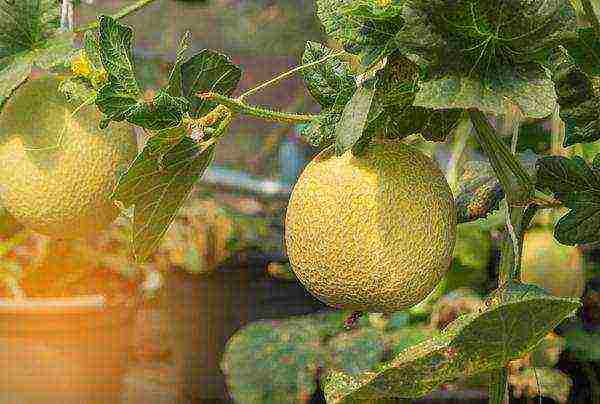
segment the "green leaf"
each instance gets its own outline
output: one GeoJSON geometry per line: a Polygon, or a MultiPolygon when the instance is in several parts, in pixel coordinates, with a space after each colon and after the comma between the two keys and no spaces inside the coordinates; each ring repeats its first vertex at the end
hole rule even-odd
{"type": "Polygon", "coordinates": [[[575,64],[587,74],[595,76],[600,76],[600,40],[596,38],[596,37],[593,27],[577,28],[577,39],[563,42],[568,51],[568,53],[573,59],[575,64]]]}
{"type": "Polygon", "coordinates": [[[103,15],[99,17],[99,34],[98,38],[100,47],[100,57],[102,64],[108,75],[109,82],[117,87],[120,93],[132,98],[137,98],[141,95],[141,91],[136,79],[132,51],[133,28],[117,23],[117,20],[109,16],[103,15]]]}
{"type": "Polygon", "coordinates": [[[384,336],[382,332],[376,329],[369,327],[364,327],[348,332],[341,333],[329,340],[326,346],[327,356],[329,360],[327,366],[342,370],[348,374],[355,375],[372,368],[382,360],[385,348],[384,336]]]}
{"type": "Polygon", "coordinates": [[[444,74],[421,83],[420,90],[416,95],[414,105],[433,109],[450,108],[476,108],[483,112],[501,115],[505,113],[508,103],[513,103],[519,106],[525,116],[535,118],[544,118],[553,112],[556,100],[556,96],[553,83],[542,68],[534,65],[516,65],[514,66],[506,66],[494,76],[479,78],[456,74],[444,74]]]}
{"type": "Polygon", "coordinates": [[[600,96],[598,86],[593,77],[580,68],[564,48],[560,47],[552,54],[551,65],[553,72],[553,77],[560,107],[560,117],[565,123],[565,137],[563,145],[567,147],[577,143],[593,142],[600,139],[600,96]]]}
{"type": "Polygon", "coordinates": [[[182,141],[187,135],[187,129],[183,124],[176,127],[169,127],[155,131],[152,135],[154,142],[153,146],[151,150],[152,156],[162,156],[182,141]]]}
{"type": "MultiPolygon", "coordinates": [[[[471,161],[465,163],[463,172],[459,182],[458,193],[455,199],[457,210],[457,223],[464,223],[487,217],[492,212],[498,210],[500,202],[504,198],[505,194],[499,181],[495,174],[493,169],[489,162],[485,161],[471,161]]],[[[527,152],[518,154],[518,158],[530,176],[535,176],[536,164],[539,157],[531,152],[527,152]]]]}
{"type": "Polygon", "coordinates": [[[317,148],[323,148],[335,143],[335,129],[342,116],[341,112],[337,112],[335,108],[323,109],[314,119],[301,130],[300,134],[308,143],[317,148]]]}
{"type": "Polygon", "coordinates": [[[335,149],[336,155],[341,155],[355,145],[363,135],[363,131],[366,125],[369,112],[375,92],[375,87],[377,79],[372,82],[365,82],[359,86],[351,99],[345,106],[340,122],[336,125],[335,134],[336,144],[335,149]]]}
{"type": "Polygon", "coordinates": [[[181,65],[182,83],[183,94],[191,104],[191,114],[194,119],[204,115],[217,106],[216,102],[199,98],[195,94],[206,92],[214,92],[228,96],[236,89],[241,78],[241,69],[236,65],[226,56],[211,50],[205,49],[193,56],[181,65]]]}
{"type": "MultiPolygon", "coordinates": [[[[301,73],[308,90],[318,103],[325,109],[330,108],[337,104],[345,104],[352,96],[356,90],[356,84],[349,65],[338,58],[332,58],[324,62],[302,70],[301,73]]],[[[307,41],[305,49],[302,58],[302,64],[304,65],[315,62],[323,58],[335,53],[335,51],[318,43],[307,41]]]]}
{"type": "Polygon", "coordinates": [[[95,69],[99,69],[102,65],[101,58],[101,51],[98,33],[95,31],[89,30],[85,32],[84,37],[83,43],[85,54],[87,58],[95,69]]]}
{"type": "Polygon", "coordinates": [[[442,383],[504,367],[509,360],[518,358],[535,347],[541,339],[561,321],[580,307],[578,299],[558,298],[547,294],[537,286],[516,284],[500,290],[489,298],[488,303],[477,312],[462,316],[447,326],[441,333],[403,351],[376,372],[365,372],[357,377],[333,369],[323,379],[324,391],[328,403],[350,403],[359,400],[392,397],[422,397],[436,388],[442,383]]]}
{"type": "Polygon", "coordinates": [[[405,23],[395,37],[395,43],[402,52],[410,55],[433,74],[445,72],[452,76],[467,77],[482,79],[494,77],[496,68],[502,71],[509,67],[536,62],[544,62],[547,55],[564,37],[574,33],[576,29],[576,16],[570,4],[564,0],[517,0],[509,2],[502,0],[460,0],[449,2],[445,0],[417,0],[406,3],[402,14],[405,23]]]}
{"type": "Polygon", "coordinates": [[[130,97],[127,93],[127,89],[123,88],[119,83],[109,83],[101,87],[96,98],[96,105],[109,121],[121,121],[126,120],[131,123],[150,130],[157,130],[179,126],[182,121],[184,113],[189,110],[189,105],[187,99],[180,97],[173,97],[162,89],[158,90],[151,101],[145,101],[130,97]]]}
{"type": "Polygon", "coordinates": [[[183,97],[182,67],[181,66],[184,61],[185,54],[187,50],[191,45],[191,31],[186,31],[183,36],[180,42],[177,53],[176,60],[171,70],[168,83],[167,90],[170,95],[176,97],[183,97]]]}
{"type": "Polygon", "coordinates": [[[550,191],[567,207],[572,209],[558,221],[554,234],[556,239],[561,243],[567,245],[585,244],[600,241],[600,173],[595,166],[590,167],[581,157],[577,156],[570,158],[559,156],[548,156],[539,160],[537,166],[537,188],[542,191],[550,191]]]}
{"type": "Polygon", "coordinates": [[[60,24],[59,8],[59,2],[56,0],[0,0],[0,61],[5,57],[14,55],[18,53],[26,52],[35,48],[59,28],[60,24]]]}
{"type": "Polygon", "coordinates": [[[133,242],[136,259],[140,262],[146,261],[155,250],[176,215],[177,211],[187,198],[194,184],[214,159],[214,144],[205,149],[192,139],[187,137],[161,157],[155,150],[158,141],[152,138],[148,141],[143,150],[136,158],[125,174],[122,175],[112,196],[115,200],[120,201],[125,208],[135,204],[134,215],[134,229],[133,242]]]}
{"type": "Polygon", "coordinates": [[[266,403],[307,402],[316,389],[316,371],[321,362],[322,348],[320,344],[319,322],[307,316],[302,316],[297,318],[281,321],[261,321],[253,323],[238,332],[229,340],[220,366],[227,378],[227,387],[236,403],[266,403]]]}
{"type": "Polygon", "coordinates": [[[373,0],[352,1],[342,0],[317,0],[317,14],[328,36],[341,42],[346,51],[360,55],[362,65],[366,70],[377,63],[395,50],[394,36],[403,25],[403,20],[401,15],[402,7],[399,1],[394,1],[387,5],[380,5],[380,2],[373,0]]]}

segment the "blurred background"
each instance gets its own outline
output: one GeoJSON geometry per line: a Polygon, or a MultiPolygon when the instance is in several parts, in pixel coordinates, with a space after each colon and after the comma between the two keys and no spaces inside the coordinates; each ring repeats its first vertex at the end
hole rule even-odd
{"type": "MultiPolygon", "coordinates": [[[[476,310],[495,283],[504,214],[502,208],[487,219],[461,225],[451,272],[425,303],[387,318],[374,313],[361,319],[354,330],[346,333],[341,325],[348,313],[329,310],[307,295],[295,280],[288,267],[283,246],[283,219],[290,190],[305,164],[319,151],[301,140],[298,126],[271,123],[239,116],[217,148],[216,158],[171,226],[152,262],[142,268],[129,262],[128,219],[122,216],[107,232],[92,240],[58,245],[26,231],[10,230],[19,227],[4,215],[0,259],[15,277],[7,277],[0,291],[6,295],[25,292],[29,296],[55,295],[66,290],[64,284],[18,278],[24,267],[44,268],[46,274],[58,273],[65,264],[93,267],[128,275],[144,272],[161,274],[139,311],[124,402],[133,403],[151,402],[324,403],[318,384],[319,352],[327,351],[335,364],[352,374],[373,368],[401,350],[430,336],[461,314],[476,310]]],[[[160,0],[122,21],[134,28],[134,58],[139,80],[149,94],[165,84],[180,38],[186,30],[192,31],[192,54],[206,47],[224,53],[244,70],[237,94],[299,64],[306,41],[327,42],[315,16],[313,0],[160,0]]],[[[524,242],[523,278],[561,296],[583,297],[584,307],[577,318],[565,322],[532,353],[511,364],[510,382],[512,402],[600,403],[598,372],[600,332],[600,250],[598,246],[562,247],[552,237],[553,226],[564,212],[546,211],[538,215],[524,242]]],[[[407,139],[439,162],[455,192],[467,161],[485,160],[470,134],[471,125],[461,125],[445,144],[426,143],[417,135],[407,139]]],[[[253,95],[249,102],[292,112],[319,112],[298,75],[253,95]]],[[[557,154],[561,130],[560,121],[524,122],[518,150],[557,154]]],[[[486,402],[486,375],[449,384],[422,402],[486,402]]],[[[112,14],[133,1],[121,0],[93,0],[75,5],[75,25],[87,24],[101,14],[112,14]]],[[[590,160],[600,149],[593,144],[573,147],[561,154],[575,152],[590,160]]],[[[500,119],[495,124],[510,126],[500,119]]]]}

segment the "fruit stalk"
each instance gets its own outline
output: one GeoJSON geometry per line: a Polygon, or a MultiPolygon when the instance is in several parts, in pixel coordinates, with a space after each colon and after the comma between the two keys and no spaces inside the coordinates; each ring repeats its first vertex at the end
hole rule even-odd
{"type": "MultiPolygon", "coordinates": [[[[507,213],[506,224],[501,249],[501,258],[499,266],[499,273],[498,286],[500,287],[512,281],[520,281],[520,265],[524,231],[536,210],[535,205],[528,206],[534,192],[534,185],[528,174],[515,156],[519,130],[518,122],[511,122],[510,132],[512,140],[510,149],[503,143],[482,112],[475,109],[470,109],[469,114],[476,130],[475,134],[479,142],[486,153],[493,168],[499,179],[506,196],[507,213]]],[[[489,388],[489,403],[494,404],[508,404],[509,400],[508,389],[508,369],[505,367],[492,372],[489,388]]]]}
{"type": "Polygon", "coordinates": [[[225,96],[212,92],[197,94],[201,98],[214,101],[229,108],[231,111],[253,117],[277,122],[290,123],[309,123],[316,117],[312,115],[297,114],[271,110],[265,108],[249,105],[238,99],[225,96]]]}
{"type": "Polygon", "coordinates": [[[501,140],[482,112],[476,109],[470,109],[469,114],[475,128],[475,135],[482,148],[486,153],[493,168],[505,192],[509,205],[513,205],[524,206],[529,202],[534,191],[534,184],[526,171],[519,161],[515,156],[501,140]]]}
{"type": "Polygon", "coordinates": [[[495,371],[491,373],[490,377],[489,400],[489,404],[501,404],[509,402],[508,387],[507,380],[508,382],[508,370],[506,367],[495,371]]]}

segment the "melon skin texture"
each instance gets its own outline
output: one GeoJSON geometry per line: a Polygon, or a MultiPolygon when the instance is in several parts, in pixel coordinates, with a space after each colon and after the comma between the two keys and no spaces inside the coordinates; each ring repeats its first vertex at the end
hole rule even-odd
{"type": "Polygon", "coordinates": [[[437,285],[449,268],[456,238],[456,217],[454,201],[450,188],[438,166],[428,157],[416,149],[398,141],[382,141],[368,146],[364,154],[356,157],[349,151],[339,157],[334,155],[333,148],[325,149],[307,165],[294,187],[286,212],[285,231],[286,247],[291,266],[297,278],[311,294],[326,304],[336,308],[370,312],[388,313],[409,308],[422,301],[437,285]]]}
{"type": "Polygon", "coordinates": [[[25,227],[50,237],[66,239],[84,237],[105,229],[119,215],[119,210],[110,198],[119,176],[126,169],[137,153],[136,137],[130,125],[123,123],[112,123],[105,131],[98,128],[101,114],[93,104],[80,109],[74,117],[70,115],[79,105],[70,102],[57,90],[59,81],[55,76],[46,75],[28,81],[18,88],[0,113],[0,197],[4,206],[25,227]]]}
{"type": "Polygon", "coordinates": [[[554,238],[551,230],[535,229],[525,233],[524,240],[521,267],[521,282],[534,284],[545,289],[548,293],[560,297],[581,297],[584,291],[586,279],[585,275],[584,260],[582,254],[577,247],[568,246],[558,243],[554,238]]]}

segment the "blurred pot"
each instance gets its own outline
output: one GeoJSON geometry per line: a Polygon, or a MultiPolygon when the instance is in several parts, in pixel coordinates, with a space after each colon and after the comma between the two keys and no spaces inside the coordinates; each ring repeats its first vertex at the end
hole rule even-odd
{"type": "Polygon", "coordinates": [[[115,403],[120,402],[123,375],[127,369],[129,348],[132,337],[135,314],[139,298],[125,299],[122,303],[108,306],[103,295],[93,295],[80,297],[56,298],[0,299],[0,362],[2,369],[0,373],[0,403],[47,403],[76,404],[115,403]]]}
{"type": "Polygon", "coordinates": [[[312,313],[327,307],[314,298],[296,281],[289,282],[273,279],[266,273],[266,261],[249,260],[248,266],[230,265],[208,275],[195,275],[176,269],[165,278],[170,320],[173,358],[177,373],[179,392],[178,403],[202,403],[212,400],[230,401],[226,391],[225,379],[220,369],[220,361],[228,339],[240,328],[251,322],[262,319],[273,319],[312,313]]]}

